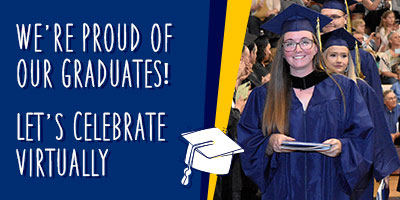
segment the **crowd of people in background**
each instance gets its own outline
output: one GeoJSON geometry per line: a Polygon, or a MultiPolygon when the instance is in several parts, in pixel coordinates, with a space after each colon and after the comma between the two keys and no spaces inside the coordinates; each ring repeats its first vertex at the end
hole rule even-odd
{"type": "MultiPolygon", "coordinates": [[[[238,140],[237,125],[247,102],[247,98],[254,88],[262,86],[271,80],[271,64],[276,56],[278,42],[281,36],[264,28],[263,25],[287,8],[293,3],[313,10],[332,19],[330,23],[322,29],[322,34],[343,28],[348,28],[352,29],[351,33],[358,42],[358,51],[347,47],[346,54],[350,58],[346,66],[353,66],[355,75],[365,78],[365,82],[376,94],[380,98],[375,106],[380,106],[384,104],[385,118],[394,143],[400,146],[400,135],[398,125],[400,113],[398,103],[400,99],[400,31],[399,22],[400,0],[347,0],[349,12],[349,16],[345,9],[332,8],[323,4],[328,0],[253,0],[249,17],[235,88],[235,93],[232,104],[227,133],[232,139],[238,140]],[[391,90],[382,91],[382,84],[390,84],[391,90]]],[[[219,176],[215,192],[214,199],[261,199],[261,191],[253,181],[245,175],[241,166],[240,157],[236,155],[233,161],[231,171],[228,176],[219,176]]],[[[348,71],[340,73],[350,77],[348,71]]],[[[352,199],[360,199],[360,197],[352,197],[352,199]]],[[[326,52],[325,57],[330,57],[326,52]]]]}

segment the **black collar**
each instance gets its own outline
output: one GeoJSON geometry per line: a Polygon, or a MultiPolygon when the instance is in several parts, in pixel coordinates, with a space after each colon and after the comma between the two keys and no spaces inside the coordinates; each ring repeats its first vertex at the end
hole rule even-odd
{"type": "Polygon", "coordinates": [[[303,90],[311,87],[319,83],[327,78],[329,76],[324,72],[318,71],[314,71],[312,72],[306,76],[301,78],[290,75],[290,76],[292,83],[292,87],[295,88],[299,89],[303,89],[303,90]]]}

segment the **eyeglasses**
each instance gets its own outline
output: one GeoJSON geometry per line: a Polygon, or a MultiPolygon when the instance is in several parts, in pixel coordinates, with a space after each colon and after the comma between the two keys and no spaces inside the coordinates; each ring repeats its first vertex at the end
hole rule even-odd
{"type": "Polygon", "coordinates": [[[340,18],[346,16],[344,15],[333,15],[329,16],[326,17],[330,17],[332,20],[336,20],[340,18]]]}
{"type": "Polygon", "coordinates": [[[282,45],[284,50],[288,52],[294,51],[297,47],[298,44],[302,50],[307,50],[311,49],[314,43],[314,41],[310,39],[306,38],[304,38],[300,40],[301,41],[296,43],[296,42],[292,40],[288,40],[283,43],[282,45]]]}
{"type": "Polygon", "coordinates": [[[387,97],[389,98],[385,98],[385,100],[390,100],[388,101],[396,100],[398,98],[396,97],[389,97],[391,98],[387,97]]]}

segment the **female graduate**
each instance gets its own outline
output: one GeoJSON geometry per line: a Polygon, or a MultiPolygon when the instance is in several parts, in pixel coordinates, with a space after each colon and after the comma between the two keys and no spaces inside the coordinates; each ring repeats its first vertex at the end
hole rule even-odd
{"type": "Polygon", "coordinates": [[[351,193],[359,181],[369,170],[372,158],[371,137],[373,130],[373,125],[363,98],[352,80],[340,75],[330,75],[320,69],[321,52],[319,50],[315,33],[316,22],[320,21],[321,27],[327,24],[330,20],[319,14],[306,8],[294,4],[265,24],[264,28],[281,35],[276,56],[272,65],[271,78],[269,83],[253,90],[249,98],[238,125],[238,141],[244,149],[241,158],[243,170],[259,187],[262,193],[262,199],[316,199],[320,200],[329,199],[350,199],[351,193]],[[316,152],[292,151],[281,149],[282,141],[316,142],[333,145],[329,150],[316,152]]]}
{"type": "Polygon", "coordinates": [[[378,97],[374,91],[364,80],[357,78],[355,68],[350,55],[350,50],[354,49],[356,40],[353,36],[344,29],[341,28],[322,36],[323,52],[327,67],[354,80],[359,88],[361,93],[363,96],[374,124],[374,154],[372,167],[367,175],[365,176],[352,194],[352,199],[372,199],[374,186],[373,177],[375,177],[378,181],[387,176],[400,167],[400,162],[395,148],[391,139],[389,130],[385,121],[384,110],[379,104],[378,97]]]}

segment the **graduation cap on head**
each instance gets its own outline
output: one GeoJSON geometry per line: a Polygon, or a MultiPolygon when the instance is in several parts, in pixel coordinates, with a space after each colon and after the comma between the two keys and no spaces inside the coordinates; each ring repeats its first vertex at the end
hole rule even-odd
{"type": "Polygon", "coordinates": [[[350,12],[348,6],[358,3],[356,1],[352,0],[325,0],[323,4],[322,9],[335,9],[340,10],[346,14],[347,14],[347,31],[351,33],[352,32],[351,23],[351,19],[350,12]]]}
{"type": "Polygon", "coordinates": [[[348,6],[358,3],[356,1],[352,0],[323,0],[321,3],[323,4],[322,9],[326,8],[331,9],[337,9],[343,11],[345,13],[347,13],[347,9],[346,4],[346,2],[348,6]]]}
{"type": "Polygon", "coordinates": [[[229,173],[230,166],[233,154],[238,153],[244,152],[244,150],[220,130],[217,128],[211,128],[203,130],[194,132],[184,133],[182,135],[189,143],[187,150],[185,161],[187,167],[184,171],[184,176],[181,182],[184,185],[188,185],[189,181],[189,176],[191,173],[191,168],[194,168],[204,172],[215,174],[225,174],[229,173]]]}
{"type": "Polygon", "coordinates": [[[321,36],[322,43],[323,49],[324,50],[332,46],[345,46],[350,50],[354,49],[356,44],[356,38],[355,38],[343,28],[341,28],[325,34],[321,36]]]}
{"type": "Polygon", "coordinates": [[[279,35],[282,35],[287,32],[295,31],[299,31],[306,30],[316,34],[318,30],[317,30],[318,20],[320,28],[321,28],[328,24],[331,20],[330,18],[323,15],[305,7],[295,4],[293,4],[287,8],[280,13],[276,16],[261,26],[262,28],[275,33],[279,35]]]}

